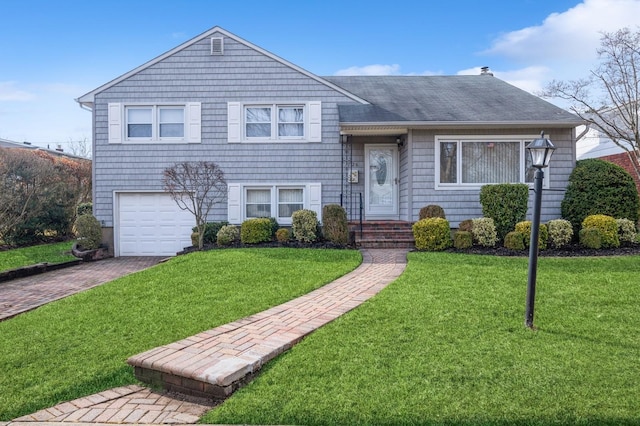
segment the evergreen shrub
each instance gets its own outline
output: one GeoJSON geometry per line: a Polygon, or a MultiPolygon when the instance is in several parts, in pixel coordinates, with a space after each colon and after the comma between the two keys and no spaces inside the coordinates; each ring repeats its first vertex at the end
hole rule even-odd
{"type": "Polygon", "coordinates": [[[440,251],[450,247],[452,243],[451,238],[451,233],[448,220],[441,218],[427,218],[415,222],[412,227],[416,247],[418,250],[435,251],[440,251]]]}
{"type": "Polygon", "coordinates": [[[318,221],[316,212],[311,210],[303,209],[295,211],[292,215],[292,230],[294,238],[298,241],[307,243],[316,241],[318,237],[318,221]]]}
{"type": "Polygon", "coordinates": [[[561,248],[565,246],[570,243],[573,239],[574,234],[572,225],[568,220],[564,219],[555,219],[548,222],[547,226],[549,237],[549,243],[552,248],[561,248]]]}
{"type": "Polygon", "coordinates": [[[597,214],[595,215],[590,215],[585,218],[582,223],[582,228],[596,228],[600,230],[601,238],[601,243],[603,248],[615,248],[620,246],[620,242],[618,234],[618,225],[615,219],[607,215],[597,214]]]}
{"type": "Polygon", "coordinates": [[[335,204],[330,204],[323,207],[323,221],[322,230],[324,238],[329,241],[339,245],[348,245],[349,235],[347,215],[345,210],[342,206],[335,204]]]}
{"type": "Polygon", "coordinates": [[[514,229],[515,224],[525,219],[527,208],[529,188],[527,184],[495,184],[482,186],[480,193],[480,202],[482,206],[483,216],[489,218],[493,219],[496,229],[498,239],[502,240],[506,234],[514,229]]]}
{"type": "Polygon", "coordinates": [[[240,235],[240,239],[243,244],[254,244],[271,241],[272,237],[272,225],[269,218],[253,218],[244,221],[241,226],[240,235]]]}

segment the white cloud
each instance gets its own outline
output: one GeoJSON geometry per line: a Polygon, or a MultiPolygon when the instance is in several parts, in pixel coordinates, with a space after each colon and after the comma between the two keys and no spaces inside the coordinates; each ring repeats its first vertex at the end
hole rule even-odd
{"type": "MultiPolygon", "coordinates": [[[[547,80],[549,76],[550,70],[548,67],[542,66],[531,66],[519,69],[507,71],[495,70],[489,70],[497,78],[499,78],[519,88],[534,94],[541,91],[543,88],[541,82],[547,80]]],[[[481,71],[481,66],[468,69],[462,70],[457,73],[459,75],[478,75],[481,71]]]]}
{"type": "Polygon", "coordinates": [[[400,65],[396,64],[389,65],[376,64],[372,65],[361,66],[363,67],[354,66],[344,69],[340,70],[335,73],[336,76],[372,76],[395,75],[400,75],[400,65]]]}
{"type": "Polygon", "coordinates": [[[495,40],[492,47],[482,53],[489,55],[495,55],[526,63],[539,63],[547,61],[568,63],[575,62],[583,63],[587,62],[592,63],[596,58],[596,49],[599,45],[602,32],[611,32],[624,27],[636,28],[640,23],[640,0],[585,0],[584,2],[562,13],[553,13],[546,18],[541,25],[529,27],[504,34],[495,40]]]}

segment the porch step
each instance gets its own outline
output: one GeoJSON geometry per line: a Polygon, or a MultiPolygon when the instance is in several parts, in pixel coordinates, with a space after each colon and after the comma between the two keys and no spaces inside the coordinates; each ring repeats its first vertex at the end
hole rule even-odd
{"type": "Polygon", "coordinates": [[[414,248],[415,246],[411,222],[397,221],[367,221],[362,223],[362,232],[360,229],[360,224],[355,222],[350,223],[350,230],[354,232],[356,246],[364,248],[414,248]]]}

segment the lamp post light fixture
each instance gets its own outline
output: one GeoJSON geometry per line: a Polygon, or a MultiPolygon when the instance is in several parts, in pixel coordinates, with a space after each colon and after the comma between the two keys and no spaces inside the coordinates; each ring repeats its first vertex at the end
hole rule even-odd
{"type": "Polygon", "coordinates": [[[529,261],[525,317],[525,326],[529,328],[533,328],[535,292],[537,269],[538,245],[540,221],[542,186],[544,175],[543,169],[548,167],[550,159],[554,150],[556,149],[549,139],[544,138],[544,130],[538,139],[534,140],[525,147],[531,155],[532,161],[532,165],[536,170],[534,178],[534,199],[533,214],[531,230],[529,261]]]}

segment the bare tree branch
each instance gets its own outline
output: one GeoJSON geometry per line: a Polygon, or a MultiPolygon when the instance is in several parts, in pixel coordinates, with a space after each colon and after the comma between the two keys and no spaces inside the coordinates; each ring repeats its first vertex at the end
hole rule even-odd
{"type": "Polygon", "coordinates": [[[590,78],[570,81],[551,81],[540,95],[549,98],[559,98],[570,102],[570,110],[595,128],[626,152],[630,159],[636,174],[640,179],[640,124],[639,120],[640,104],[640,29],[633,31],[628,28],[623,28],[615,32],[602,34],[601,44],[597,51],[600,63],[595,69],[590,71],[590,78]]]}
{"type": "Polygon", "coordinates": [[[198,248],[202,250],[204,233],[207,219],[210,212],[216,204],[224,199],[227,193],[227,187],[223,172],[216,163],[204,161],[198,162],[179,162],[163,171],[163,183],[165,191],[169,193],[180,209],[188,211],[194,215],[199,236],[198,248]]]}

